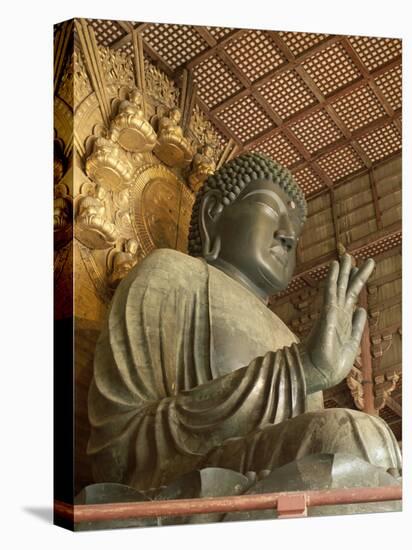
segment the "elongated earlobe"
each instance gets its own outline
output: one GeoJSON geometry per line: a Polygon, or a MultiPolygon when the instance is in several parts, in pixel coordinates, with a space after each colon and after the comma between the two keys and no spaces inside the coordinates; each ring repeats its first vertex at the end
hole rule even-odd
{"type": "Polygon", "coordinates": [[[199,225],[202,244],[202,255],[205,260],[211,262],[215,261],[218,258],[221,246],[220,236],[216,234],[215,230],[217,222],[223,209],[223,206],[220,201],[221,197],[219,192],[214,191],[210,191],[203,199],[199,215],[200,216],[199,225]]]}

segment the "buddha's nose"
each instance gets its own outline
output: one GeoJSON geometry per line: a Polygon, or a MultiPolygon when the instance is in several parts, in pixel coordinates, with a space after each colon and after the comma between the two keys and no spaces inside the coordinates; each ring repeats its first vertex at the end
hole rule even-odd
{"type": "Polygon", "coordinates": [[[281,216],[281,217],[278,229],[275,233],[275,239],[279,241],[283,248],[288,251],[292,250],[295,245],[296,241],[296,236],[292,226],[288,217],[286,216],[281,216]]]}

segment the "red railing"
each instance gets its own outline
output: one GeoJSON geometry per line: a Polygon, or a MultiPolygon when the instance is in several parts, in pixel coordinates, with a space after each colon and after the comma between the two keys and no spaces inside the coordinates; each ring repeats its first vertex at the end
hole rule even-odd
{"type": "Polygon", "coordinates": [[[71,520],[75,523],[83,522],[164,516],[173,516],[212,513],[223,513],[259,510],[276,509],[279,517],[306,517],[308,507],[328,505],[380,502],[402,499],[402,487],[397,485],[375,488],[357,488],[307,491],[303,492],[272,493],[262,494],[206,498],[140,502],[86,505],[72,505],[55,500],[54,509],[56,514],[71,520]]]}

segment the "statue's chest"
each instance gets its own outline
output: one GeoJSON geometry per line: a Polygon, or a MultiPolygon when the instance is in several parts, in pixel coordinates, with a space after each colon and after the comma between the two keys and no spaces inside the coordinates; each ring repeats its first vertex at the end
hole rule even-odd
{"type": "Polygon", "coordinates": [[[214,270],[210,273],[209,286],[209,303],[211,338],[211,354],[213,373],[214,377],[222,375],[247,365],[255,358],[263,355],[269,351],[275,351],[285,346],[290,346],[296,339],[292,332],[288,329],[284,323],[249,291],[223,273],[214,270]]]}

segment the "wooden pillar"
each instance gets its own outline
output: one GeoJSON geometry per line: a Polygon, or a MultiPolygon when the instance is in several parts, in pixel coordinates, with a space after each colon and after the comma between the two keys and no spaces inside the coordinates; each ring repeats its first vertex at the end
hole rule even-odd
{"type": "MultiPolygon", "coordinates": [[[[365,327],[361,341],[361,351],[362,373],[362,382],[364,390],[364,412],[373,415],[378,415],[375,405],[374,387],[373,376],[372,359],[370,341],[370,333],[369,322],[367,318],[365,325],[365,327]]],[[[365,286],[360,293],[359,304],[362,307],[368,312],[368,305],[367,290],[365,286]]]]}

